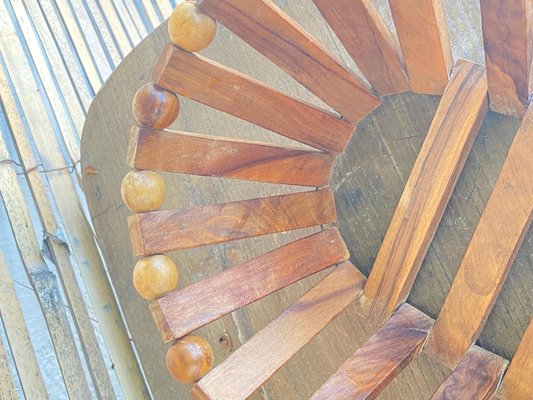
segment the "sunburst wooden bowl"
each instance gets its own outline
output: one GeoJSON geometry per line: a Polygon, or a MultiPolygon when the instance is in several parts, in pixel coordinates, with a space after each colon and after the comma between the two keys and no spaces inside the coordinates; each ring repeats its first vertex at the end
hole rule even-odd
{"type": "MultiPolygon", "coordinates": [[[[91,107],[84,131],[82,151],[85,190],[97,235],[155,398],[184,395],[185,386],[174,384],[163,370],[164,348],[156,339],[155,326],[166,343],[178,341],[167,354],[168,367],[182,382],[197,382],[190,392],[197,399],[369,399],[377,397],[395,399],[450,399],[533,399],[532,327],[528,331],[533,295],[530,241],[525,240],[533,208],[533,170],[529,76],[531,45],[525,1],[484,0],[480,2],[487,68],[473,62],[453,59],[450,41],[443,6],[439,0],[389,1],[393,19],[388,23],[371,1],[297,1],[284,10],[265,0],[201,0],[199,9],[220,23],[216,41],[199,56],[168,43],[165,26],[157,30],[138,47],[115,72],[91,107]],[[120,182],[128,171],[124,158],[132,169],[162,173],[165,189],[155,173],[132,173],[122,186],[122,195],[134,216],[120,203],[120,182]],[[133,291],[131,254],[143,258],[134,272],[135,286],[143,297],[154,300],[148,308],[133,291]],[[359,75],[344,65],[356,63],[359,75]],[[505,281],[520,248],[510,280],[505,281]],[[130,109],[136,91],[134,110],[139,126],[130,109]],[[145,82],[156,84],[136,92],[145,82]],[[171,129],[167,128],[179,111],[178,119],[171,129]]],[[[171,23],[174,41],[192,51],[206,46],[193,31],[179,36],[181,17],[171,23]]],[[[452,18],[473,7],[460,3],[452,18]]]]}

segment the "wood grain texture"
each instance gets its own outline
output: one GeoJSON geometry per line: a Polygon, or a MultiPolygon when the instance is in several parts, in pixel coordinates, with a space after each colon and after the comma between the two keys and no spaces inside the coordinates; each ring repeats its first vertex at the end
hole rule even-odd
{"type": "Polygon", "coordinates": [[[376,398],[385,387],[418,353],[433,323],[433,320],[410,305],[406,304],[397,310],[387,323],[380,329],[340,367],[338,371],[312,396],[310,400],[359,400],[376,398]]]}
{"type": "Polygon", "coordinates": [[[365,280],[364,276],[350,263],[346,262],[340,266],[287,309],[278,317],[228,357],[225,362],[218,366],[195,385],[192,392],[194,398],[199,399],[224,400],[236,400],[245,399],[292,357],[295,353],[321,331],[324,327],[359,295],[365,280]]]}
{"type": "Polygon", "coordinates": [[[404,68],[401,54],[398,44],[393,38],[387,26],[371,0],[312,0],[327,22],[336,34],[365,77],[376,91],[383,96],[402,92],[409,90],[409,85],[404,68]]]}
{"type": "Polygon", "coordinates": [[[488,90],[484,68],[463,60],[457,64],[454,77],[445,91],[392,219],[371,272],[361,300],[370,318],[377,323],[382,323],[393,313],[397,306],[406,300],[455,186],[487,110],[486,94],[488,90]]]}
{"type": "Polygon", "coordinates": [[[388,0],[391,10],[408,74],[411,88],[414,92],[437,95],[443,93],[446,87],[453,63],[450,43],[448,37],[448,30],[443,8],[444,0],[413,0],[409,1],[399,0],[388,0]]]}
{"type": "Polygon", "coordinates": [[[533,150],[533,108],[525,116],[512,144],[497,181],[469,245],[428,342],[428,350],[442,359],[447,365],[454,367],[459,363],[468,349],[477,339],[500,292],[530,224],[533,210],[533,160],[530,155],[533,150]]]}
{"type": "Polygon", "coordinates": [[[175,132],[156,130],[133,126],[128,147],[128,163],[133,168],[165,171],[204,176],[212,176],[286,184],[319,187],[328,185],[335,158],[332,154],[315,151],[309,151],[292,147],[278,146],[266,143],[175,131],[175,132]]]}
{"type": "Polygon", "coordinates": [[[329,229],[286,245],[185,288],[174,292],[152,303],[151,310],[157,325],[165,342],[181,337],[204,325],[319,271],[347,260],[349,253],[337,229],[329,229]]]}
{"type": "MultiPolygon", "coordinates": [[[[368,113],[379,105],[379,101],[361,81],[328,51],[271,1],[267,0],[200,0],[200,8],[231,30],[242,39],[276,64],[339,113],[355,123],[365,117],[368,113]]],[[[407,83],[403,84],[407,90],[407,83]]]]}
{"type": "Polygon", "coordinates": [[[533,320],[525,333],[504,377],[501,393],[504,398],[516,400],[527,400],[533,398],[533,347],[533,320]]]}
{"type": "MultiPolygon", "coordinates": [[[[458,366],[452,373],[442,384],[432,397],[431,400],[447,400],[466,399],[487,400],[492,399],[495,392],[502,378],[508,363],[508,361],[492,353],[475,346],[473,346],[467,353],[464,358],[458,366]]],[[[511,397],[510,399],[520,400],[519,398],[511,397]]]]}
{"type": "Polygon", "coordinates": [[[489,87],[489,97],[491,109],[500,113],[522,119],[528,105],[531,91],[531,73],[530,68],[532,59],[533,41],[531,30],[533,3],[529,0],[480,0],[481,9],[483,36],[489,87]]]}
{"type": "Polygon", "coordinates": [[[342,119],[326,111],[282,93],[238,72],[199,55],[189,53],[169,44],[164,49],[153,70],[152,78],[155,83],[166,89],[285,136],[319,149],[334,152],[341,152],[353,134],[355,121],[351,122],[342,119]]]}
{"type": "Polygon", "coordinates": [[[208,244],[219,243],[278,232],[286,231],[336,222],[335,204],[331,190],[324,189],[317,191],[303,192],[228,203],[202,206],[194,208],[138,214],[127,217],[133,254],[140,256],[196,247],[208,244]]]}

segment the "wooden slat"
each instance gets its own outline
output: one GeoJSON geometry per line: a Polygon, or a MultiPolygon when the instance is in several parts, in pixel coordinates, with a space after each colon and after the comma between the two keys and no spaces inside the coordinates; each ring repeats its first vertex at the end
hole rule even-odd
{"type": "Polygon", "coordinates": [[[47,399],[47,392],[36,356],[29,334],[24,317],[11,277],[7,263],[2,253],[0,251],[0,312],[10,346],[14,361],[23,391],[27,399],[47,399]]]}
{"type": "Polygon", "coordinates": [[[455,74],[443,96],[423,145],[405,188],[383,242],[366,285],[362,299],[370,317],[377,322],[385,321],[403,301],[407,298],[467,157],[487,110],[486,94],[487,90],[486,76],[483,68],[466,61],[457,63],[455,74]]]}
{"type": "Polygon", "coordinates": [[[504,398],[518,400],[527,400],[533,398],[533,320],[526,331],[506,373],[504,378],[501,392],[504,396],[504,398]]]}
{"type": "Polygon", "coordinates": [[[341,152],[354,132],[354,124],[340,118],[326,111],[284,94],[257,81],[199,55],[186,52],[168,43],[155,66],[152,75],[153,82],[166,89],[245,120],[293,139],[325,151],[341,152]]]}
{"type": "Polygon", "coordinates": [[[497,181],[469,245],[433,330],[428,340],[428,350],[444,361],[448,366],[455,367],[461,360],[468,349],[477,339],[496,300],[531,222],[533,207],[533,159],[531,155],[533,151],[533,109],[529,109],[514,139],[497,181]]]}
{"type": "MultiPolygon", "coordinates": [[[[465,357],[449,377],[445,380],[432,397],[432,400],[441,400],[464,399],[487,400],[491,400],[501,380],[508,362],[504,359],[494,354],[475,346],[468,351],[465,357]]],[[[510,399],[520,400],[520,397],[510,397],[510,399]]]]}
{"type": "Polygon", "coordinates": [[[389,95],[409,90],[409,86],[398,44],[393,38],[387,26],[375,6],[372,0],[312,0],[336,34],[363,74],[372,86],[380,95],[389,95]]]}
{"type": "Polygon", "coordinates": [[[310,398],[313,400],[352,400],[375,399],[386,386],[418,353],[432,325],[433,320],[410,305],[405,304],[396,312],[384,326],[380,329],[340,367],[338,371],[310,398]]]}
{"type": "MultiPolygon", "coordinates": [[[[2,341],[0,339],[0,391],[3,400],[17,400],[19,399],[9,365],[6,349],[2,341]]],[[[0,259],[0,263],[2,262],[0,259]]]]}
{"type": "Polygon", "coordinates": [[[350,254],[337,229],[329,229],[288,244],[256,258],[181,290],[172,293],[152,303],[151,310],[157,325],[165,342],[181,337],[206,324],[262,298],[297,281],[331,266],[347,260],[350,254]]]}
{"type": "Polygon", "coordinates": [[[448,31],[443,8],[443,0],[413,0],[409,1],[399,0],[389,0],[389,2],[408,74],[411,88],[414,92],[430,94],[442,94],[446,87],[450,71],[453,64],[450,43],[448,37],[448,31]]]}
{"type": "Polygon", "coordinates": [[[194,387],[192,391],[194,399],[226,400],[231,399],[236,400],[245,399],[249,396],[290,359],[293,355],[316,335],[326,326],[360,294],[365,278],[352,264],[345,262],[323,280],[287,309],[277,318],[240,347],[221,364],[202,379],[194,387]]]}
{"type": "Polygon", "coordinates": [[[328,185],[335,157],[327,153],[273,145],[265,143],[183,132],[172,132],[134,126],[131,132],[128,150],[128,163],[132,168],[164,171],[206,176],[212,176],[305,186],[322,187],[328,185]]]}
{"type": "MultiPolygon", "coordinates": [[[[363,118],[378,105],[379,101],[353,73],[347,69],[328,51],[270,0],[202,0],[199,4],[202,9],[272,61],[347,119],[356,122],[363,118]]],[[[408,86],[404,75],[404,87],[406,91],[408,86]]],[[[351,6],[347,10],[355,8],[351,6]]],[[[354,23],[353,28],[358,27],[354,23]]]]}
{"type": "Polygon", "coordinates": [[[335,204],[331,190],[323,190],[260,198],[256,199],[170,211],[159,211],[129,216],[128,221],[131,243],[134,255],[140,256],[159,253],[240,239],[335,222],[336,218],[335,204]]]}
{"type": "Polygon", "coordinates": [[[532,59],[533,39],[531,29],[533,6],[530,0],[480,0],[483,36],[488,77],[490,108],[497,112],[519,118],[523,116],[529,103],[529,96],[532,90],[531,73],[530,68],[532,59]]]}

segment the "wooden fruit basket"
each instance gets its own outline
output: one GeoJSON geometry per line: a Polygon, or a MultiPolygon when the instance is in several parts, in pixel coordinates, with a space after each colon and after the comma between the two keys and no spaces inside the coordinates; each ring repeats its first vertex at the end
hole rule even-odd
{"type": "MultiPolygon", "coordinates": [[[[530,10],[527,1],[481,0],[481,11],[486,67],[464,60],[453,61],[443,6],[439,0],[388,0],[399,44],[371,0],[312,1],[368,82],[357,76],[283,11],[268,0],[204,0],[179,4],[168,23],[171,42],[164,46],[152,70],[151,81],[136,92],[133,102],[134,125],[128,139],[127,162],[132,169],[121,182],[122,199],[135,214],[127,217],[132,253],[140,258],[133,271],[133,286],[142,297],[152,301],[149,308],[163,341],[171,344],[166,359],[167,368],[178,381],[192,385],[192,398],[229,400],[256,396],[270,378],[343,313],[367,326],[368,334],[339,330],[328,337],[333,342],[340,334],[364,337],[330,377],[312,389],[312,399],[375,399],[412,362],[419,370],[409,384],[411,392],[399,390],[389,398],[478,399],[533,399],[533,325],[528,328],[510,363],[503,357],[476,345],[530,225],[533,202],[532,113],[529,108],[532,43],[529,31],[530,10]],[[515,124],[517,130],[508,148],[499,150],[502,162],[477,176],[495,175],[477,221],[473,222],[462,251],[454,249],[461,259],[442,305],[433,313],[426,302],[407,301],[480,129],[486,132],[515,124]],[[392,130],[426,130],[407,176],[391,217],[369,271],[357,269],[357,232],[350,226],[362,196],[372,199],[373,179],[367,174],[368,187],[345,184],[360,167],[371,174],[374,154],[352,157],[366,131],[380,131],[379,117],[390,112],[430,113],[433,104],[434,115],[425,127],[422,118],[410,117],[421,126],[392,126],[392,130]],[[309,103],[199,54],[215,38],[216,21],[250,45],[319,99],[309,103]],[[183,97],[293,140],[281,143],[169,130],[184,107],[183,97]],[[238,311],[304,280],[308,290],[246,341],[238,311]],[[221,180],[215,191],[225,192],[242,180],[292,189],[267,196],[255,196],[248,185],[238,201],[202,202],[200,186],[190,176],[221,180]],[[261,236],[298,230],[305,233],[292,240],[272,241],[268,250],[247,259],[233,253],[233,240],[246,241],[251,248],[261,236]],[[202,270],[202,265],[183,265],[191,251],[217,247],[225,254],[220,268],[202,270]],[[231,313],[236,331],[222,334],[215,350],[196,330],[226,321],[231,313]],[[439,384],[427,385],[423,362],[447,370],[431,378],[439,384]],[[182,175],[181,187],[172,189],[156,171],[182,175]],[[159,210],[174,195],[182,204],[179,208],[159,210]],[[177,263],[165,253],[188,254],[177,263]],[[188,281],[177,286],[184,268],[188,281]],[[197,193],[194,201],[187,202],[186,192],[197,193]],[[234,350],[235,336],[242,344],[234,350]]],[[[100,240],[112,205],[101,191],[107,180],[116,181],[117,171],[104,171],[95,149],[103,140],[84,141],[83,167],[89,204],[100,240]]],[[[97,132],[103,114],[110,110],[96,104],[89,115],[86,132],[97,132]]],[[[118,236],[102,246],[105,254],[127,245],[118,236]]],[[[114,95],[108,95],[105,106],[122,95],[115,84],[114,95]]],[[[208,250],[203,263],[214,261],[208,250]]],[[[380,152],[391,152],[384,140],[380,152]]],[[[311,358],[321,358],[318,345],[311,358]]],[[[294,396],[277,392],[279,400],[294,396]]],[[[123,81],[132,77],[119,69],[123,81]]],[[[427,290],[426,297],[441,295],[427,290]]],[[[120,291],[132,290],[130,282],[120,291]]]]}

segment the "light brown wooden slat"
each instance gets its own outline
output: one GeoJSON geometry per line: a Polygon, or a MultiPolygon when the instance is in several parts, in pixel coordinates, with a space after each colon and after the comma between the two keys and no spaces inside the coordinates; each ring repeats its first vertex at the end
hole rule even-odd
{"type": "Polygon", "coordinates": [[[331,266],[347,260],[350,255],[337,229],[328,229],[288,244],[181,290],[176,291],[152,303],[151,310],[162,337],[165,342],[181,337],[206,324],[262,298],[297,281],[331,266]]]}
{"type": "Polygon", "coordinates": [[[191,391],[195,399],[225,400],[229,399],[236,400],[246,399],[293,356],[297,352],[326,326],[360,294],[365,278],[351,263],[347,262],[337,268],[286,310],[282,314],[234,352],[222,363],[197,383],[191,391]]]}
{"type": "Polygon", "coordinates": [[[133,253],[138,256],[160,253],[251,237],[336,222],[336,212],[332,191],[330,189],[269,197],[170,211],[159,211],[129,216],[128,222],[133,253]]]}
{"type": "MultiPolygon", "coordinates": [[[[17,400],[19,399],[9,365],[6,349],[2,341],[0,339],[0,391],[3,400],[17,400]]],[[[0,259],[0,264],[2,261],[0,259]]]]}
{"type": "Polygon", "coordinates": [[[530,0],[480,0],[484,45],[489,87],[489,98],[491,110],[518,118],[522,118],[529,103],[529,97],[532,90],[531,72],[530,68],[532,59],[533,43],[533,36],[531,31],[533,4],[530,0]]]}
{"type": "Polygon", "coordinates": [[[386,386],[418,353],[433,323],[432,319],[408,304],[403,304],[384,326],[380,329],[340,367],[338,371],[310,398],[313,400],[352,400],[375,399],[386,386]]]}
{"type": "Polygon", "coordinates": [[[449,367],[455,367],[461,360],[468,349],[477,339],[496,300],[531,222],[533,207],[533,159],[531,155],[533,151],[533,109],[530,108],[524,118],[512,144],[497,181],[469,245],[433,330],[428,340],[428,350],[446,363],[449,367]]]}
{"type": "Polygon", "coordinates": [[[325,151],[341,152],[353,134],[355,124],[337,117],[326,111],[284,94],[255,80],[199,55],[186,52],[168,43],[155,66],[152,75],[153,82],[166,89],[245,120],[285,136],[325,151]]]}
{"type": "Polygon", "coordinates": [[[134,126],[131,132],[128,150],[128,164],[133,168],[144,170],[158,170],[204,176],[212,176],[305,186],[322,187],[328,185],[335,158],[332,154],[315,151],[310,151],[292,147],[277,146],[272,144],[191,133],[166,131],[134,126]]]}
{"type": "Polygon", "coordinates": [[[465,357],[458,366],[437,390],[431,399],[436,400],[468,399],[483,400],[491,400],[496,391],[501,380],[508,363],[506,360],[494,354],[475,346],[473,346],[467,353],[465,357]]]}
{"type": "Polygon", "coordinates": [[[363,294],[362,301],[370,318],[377,322],[384,322],[403,301],[407,298],[467,157],[487,109],[486,95],[487,91],[486,75],[483,67],[461,60],[456,67],[454,75],[442,98],[430,128],[401,198],[376,259],[363,294]]]}
{"type": "Polygon", "coordinates": [[[47,399],[47,391],[44,382],[23,314],[4,255],[0,251],[0,312],[10,346],[16,368],[24,394],[27,399],[47,399]]]}
{"type": "Polygon", "coordinates": [[[414,92],[430,94],[442,94],[445,90],[453,63],[447,25],[444,14],[444,0],[389,0],[389,2],[408,74],[411,88],[414,92]]]}
{"type": "MultiPolygon", "coordinates": [[[[351,121],[356,122],[365,117],[368,113],[379,105],[379,101],[359,79],[339,62],[328,50],[321,45],[294,21],[270,0],[203,0],[198,3],[202,9],[276,64],[339,113],[351,121]]],[[[407,91],[408,86],[404,77],[404,87],[407,91]]],[[[347,11],[355,7],[349,6],[347,11]]]]}
{"type": "Polygon", "coordinates": [[[527,400],[533,398],[533,320],[526,331],[505,375],[503,382],[501,391],[502,397],[511,400],[527,400]]]}
{"type": "Polygon", "coordinates": [[[376,91],[383,96],[408,91],[409,86],[398,44],[393,38],[387,26],[375,6],[372,0],[312,0],[353,59],[365,77],[376,91]]]}

